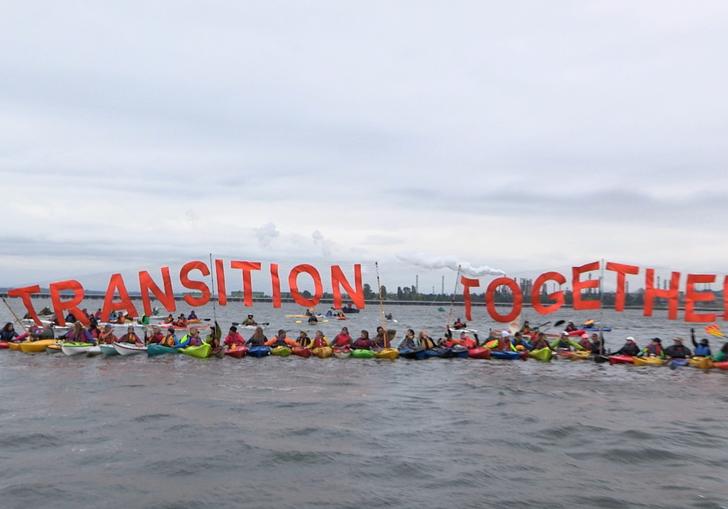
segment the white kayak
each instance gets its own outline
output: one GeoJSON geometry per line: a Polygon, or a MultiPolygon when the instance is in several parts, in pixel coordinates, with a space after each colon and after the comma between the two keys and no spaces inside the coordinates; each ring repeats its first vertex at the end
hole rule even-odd
{"type": "Polygon", "coordinates": [[[83,354],[88,354],[92,349],[99,348],[90,343],[86,345],[75,343],[61,343],[61,349],[64,354],[68,356],[78,355],[83,354]]]}
{"type": "Polygon", "coordinates": [[[453,335],[457,334],[458,335],[464,332],[470,334],[475,334],[479,331],[477,329],[465,328],[458,329],[450,328],[449,327],[449,331],[454,334],[453,335]]]}
{"type": "Polygon", "coordinates": [[[129,343],[122,343],[115,342],[113,345],[116,351],[121,355],[125,356],[137,354],[144,353],[148,350],[146,346],[141,346],[129,343]]]}

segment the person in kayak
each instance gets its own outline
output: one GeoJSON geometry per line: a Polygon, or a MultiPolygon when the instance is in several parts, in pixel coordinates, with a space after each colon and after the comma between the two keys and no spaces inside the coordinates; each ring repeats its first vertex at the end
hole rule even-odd
{"type": "Polygon", "coordinates": [[[75,322],[72,329],[67,332],[63,337],[64,341],[75,342],[81,342],[94,343],[95,341],[93,337],[83,326],[80,322],[75,322]]]}
{"type": "Polygon", "coordinates": [[[626,338],[625,344],[618,350],[612,355],[638,356],[640,352],[640,349],[636,342],[634,338],[630,336],[626,338]]]}
{"type": "Polygon", "coordinates": [[[434,340],[431,338],[426,330],[421,330],[418,336],[418,342],[420,347],[426,350],[435,348],[437,346],[434,340]]]}
{"type": "Polygon", "coordinates": [[[379,349],[388,348],[387,343],[386,334],[384,328],[379,325],[376,330],[376,334],[375,338],[372,343],[372,347],[375,349],[379,349]]]}
{"type": "Polygon", "coordinates": [[[318,319],[315,315],[311,314],[308,319],[308,323],[309,325],[313,325],[318,323],[318,319]]]}
{"type": "Polygon", "coordinates": [[[129,343],[134,344],[139,346],[143,346],[143,342],[139,336],[136,333],[133,326],[129,326],[126,334],[122,335],[119,339],[119,343],[129,343]]]}
{"type": "Polygon", "coordinates": [[[528,350],[532,350],[532,345],[529,341],[525,339],[521,331],[517,331],[514,335],[512,342],[513,346],[518,350],[522,350],[523,349],[528,350]],[[521,346],[521,348],[518,347],[521,346]]]}
{"type": "Polygon", "coordinates": [[[15,331],[14,326],[11,322],[7,322],[0,332],[0,341],[11,342],[21,342],[27,338],[28,334],[26,333],[20,335],[15,331]]]}
{"type": "Polygon", "coordinates": [[[312,346],[313,349],[325,347],[328,347],[329,345],[325,338],[324,334],[321,330],[317,330],[315,333],[313,341],[312,346]]]}
{"type": "Polygon", "coordinates": [[[253,334],[246,343],[246,345],[251,346],[264,346],[268,339],[265,335],[262,327],[256,327],[256,328],[253,334]]]}
{"type": "MultiPolygon", "coordinates": [[[[200,346],[203,342],[200,333],[199,329],[195,327],[191,327],[189,331],[188,338],[188,346],[200,346]]],[[[184,338],[179,342],[183,342],[184,338]]]]}
{"type": "Polygon", "coordinates": [[[664,349],[664,354],[671,359],[689,359],[692,355],[690,349],[684,346],[681,338],[675,338],[672,345],[664,349]]]}
{"type": "Polygon", "coordinates": [[[152,333],[147,338],[147,344],[161,344],[164,337],[159,327],[155,325],[156,326],[152,326],[152,333]]]}
{"type": "Polygon", "coordinates": [[[227,335],[224,341],[224,343],[228,348],[235,347],[235,348],[245,346],[245,341],[243,337],[237,330],[237,326],[231,326],[227,335]]]}
{"type": "Polygon", "coordinates": [[[170,347],[170,348],[174,347],[177,343],[176,338],[175,331],[174,327],[170,327],[167,329],[167,333],[161,343],[164,346],[170,347]]]}
{"type": "Polygon", "coordinates": [[[602,355],[604,354],[605,350],[603,337],[596,333],[591,334],[591,341],[590,351],[595,354],[602,355]]]}
{"type": "Polygon", "coordinates": [[[398,350],[416,350],[417,346],[415,343],[415,331],[412,329],[407,329],[407,330],[403,339],[398,346],[398,350]]]}
{"type": "Polygon", "coordinates": [[[530,324],[528,320],[525,320],[520,332],[525,335],[529,335],[532,331],[530,324]]]}
{"type": "Polygon", "coordinates": [[[258,325],[254,318],[254,314],[248,314],[246,318],[242,323],[243,326],[256,326],[258,325]]]}
{"type": "Polygon", "coordinates": [[[539,350],[545,348],[550,348],[545,336],[545,333],[539,332],[537,335],[535,340],[532,344],[531,350],[539,350]]]}
{"type": "Polygon", "coordinates": [[[192,310],[187,317],[187,319],[188,321],[193,320],[199,320],[194,310],[192,310]]]}
{"type": "Polygon", "coordinates": [[[572,332],[578,330],[574,323],[571,321],[570,320],[565,328],[565,332],[572,332]]]}
{"type": "Polygon", "coordinates": [[[302,330],[301,330],[299,335],[296,339],[296,343],[300,346],[305,348],[309,348],[311,346],[312,342],[311,338],[308,335],[306,331],[302,330]]]}
{"type": "Polygon", "coordinates": [[[694,329],[691,328],[691,341],[693,345],[694,349],[694,356],[699,357],[711,357],[712,353],[710,348],[709,341],[705,338],[701,339],[699,344],[696,342],[694,329]]]}
{"type": "Polygon", "coordinates": [[[332,345],[335,348],[344,348],[351,347],[353,341],[350,335],[347,327],[342,327],[340,333],[335,336],[332,345]]]}
{"type": "Polygon", "coordinates": [[[174,316],[170,313],[165,319],[164,322],[168,324],[174,324],[175,318],[174,320],[174,316]]]}
{"type": "Polygon", "coordinates": [[[652,356],[657,357],[664,358],[664,350],[662,346],[661,339],[655,336],[651,341],[643,350],[640,354],[640,356],[645,356],[649,357],[652,356]]]}
{"type": "Polygon", "coordinates": [[[510,335],[507,331],[503,331],[498,339],[498,342],[494,350],[499,351],[514,351],[515,349],[510,339],[510,335]]]}
{"type": "Polygon", "coordinates": [[[579,344],[584,350],[591,351],[591,343],[589,339],[589,336],[586,332],[579,337],[578,345],[579,344]]]}
{"type": "Polygon", "coordinates": [[[177,319],[173,322],[175,326],[180,327],[186,327],[187,325],[187,319],[185,315],[184,314],[180,314],[177,319]]]}
{"type": "Polygon", "coordinates": [[[461,332],[459,339],[453,340],[458,344],[468,349],[476,348],[478,345],[477,339],[472,338],[468,336],[466,332],[461,332]]]}
{"type": "Polygon", "coordinates": [[[99,343],[108,344],[112,344],[117,341],[117,337],[115,336],[113,327],[109,324],[106,324],[103,329],[100,333],[98,339],[99,343]]]}
{"type": "Polygon", "coordinates": [[[551,343],[550,346],[553,350],[557,350],[572,351],[573,344],[567,332],[562,332],[559,338],[558,338],[551,343]]]}
{"type": "Polygon", "coordinates": [[[726,342],[722,347],[720,351],[716,354],[715,355],[714,360],[718,362],[722,362],[728,359],[728,342],[726,342]]]}
{"type": "Polygon", "coordinates": [[[285,330],[280,329],[275,337],[267,341],[264,345],[271,347],[284,346],[288,347],[295,346],[295,340],[288,338],[285,330]]]}
{"type": "Polygon", "coordinates": [[[369,337],[369,332],[366,330],[362,330],[360,336],[357,340],[353,342],[352,347],[354,349],[362,349],[371,350],[373,345],[373,344],[369,337]]]}
{"type": "Polygon", "coordinates": [[[453,324],[452,328],[457,330],[460,329],[466,328],[467,324],[461,321],[462,320],[458,317],[454,323],[453,324]]]}

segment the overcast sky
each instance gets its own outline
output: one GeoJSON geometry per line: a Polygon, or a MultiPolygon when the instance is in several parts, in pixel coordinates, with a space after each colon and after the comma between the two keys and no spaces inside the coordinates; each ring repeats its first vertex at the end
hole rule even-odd
{"type": "MultiPolygon", "coordinates": [[[[613,1],[593,2],[194,1],[148,2],[4,2],[0,22],[0,174],[2,194],[0,241],[0,287],[136,267],[154,268],[162,261],[214,254],[266,261],[381,261],[389,286],[411,282],[418,269],[398,260],[397,255],[417,253],[495,267],[517,276],[601,258],[688,271],[728,272],[728,170],[728,2],[613,1]]],[[[420,274],[427,285],[439,283],[439,273],[420,274]]]]}

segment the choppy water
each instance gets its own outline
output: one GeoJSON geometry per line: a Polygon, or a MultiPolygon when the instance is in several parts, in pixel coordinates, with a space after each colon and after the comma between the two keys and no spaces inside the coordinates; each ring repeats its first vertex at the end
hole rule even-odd
{"type": "MultiPolygon", "coordinates": [[[[184,356],[93,358],[0,351],[0,507],[150,507],[154,508],[235,507],[268,508],[307,507],[450,507],[547,508],[572,507],[728,508],[728,372],[599,365],[585,362],[510,362],[457,360],[395,361],[281,358],[201,361],[184,356]]],[[[618,328],[609,337],[613,346],[625,335],[670,337],[688,332],[683,325],[630,312],[622,315],[605,314],[605,321],[618,328]]],[[[433,308],[391,307],[399,326],[437,326],[444,316],[433,308]]],[[[299,327],[282,314],[296,312],[292,306],[275,312],[263,303],[255,308],[256,318],[299,327]]],[[[376,308],[347,322],[352,331],[376,326],[376,308]]],[[[230,306],[218,313],[225,324],[244,315],[230,306]]],[[[320,325],[329,335],[342,324],[332,322],[320,325]]],[[[474,322],[483,331],[493,324],[474,322]]]]}

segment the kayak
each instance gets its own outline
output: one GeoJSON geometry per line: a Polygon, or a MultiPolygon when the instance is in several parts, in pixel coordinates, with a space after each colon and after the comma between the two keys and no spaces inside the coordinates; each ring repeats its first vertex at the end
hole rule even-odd
{"type": "Polygon", "coordinates": [[[633,356],[625,355],[612,355],[608,357],[611,365],[618,364],[633,364],[634,358],[633,356]]]}
{"type": "Polygon", "coordinates": [[[567,332],[568,336],[573,337],[578,336],[582,336],[586,331],[583,329],[578,329],[578,330],[567,332]]]}
{"type": "Polygon", "coordinates": [[[105,344],[101,344],[103,345],[99,345],[100,351],[103,355],[108,356],[116,356],[120,355],[117,351],[113,345],[105,344]]]}
{"type": "Polygon", "coordinates": [[[458,335],[464,332],[470,334],[475,334],[479,331],[477,329],[465,328],[456,329],[454,328],[449,328],[449,332],[453,334],[458,334],[458,335]]]}
{"type": "Polygon", "coordinates": [[[291,348],[290,348],[286,346],[276,346],[271,349],[271,355],[283,357],[288,357],[291,353],[291,348]]]}
{"type": "Polygon", "coordinates": [[[596,332],[608,332],[612,331],[612,327],[606,326],[601,326],[594,324],[596,325],[582,325],[582,329],[589,331],[596,332]]]}
{"type": "Polygon", "coordinates": [[[163,345],[153,343],[147,346],[147,353],[148,357],[152,357],[167,354],[174,354],[179,352],[179,349],[163,345]]]}
{"type": "Polygon", "coordinates": [[[585,351],[575,351],[571,352],[571,356],[569,358],[572,360],[586,360],[590,358],[591,354],[591,352],[587,351],[583,350],[585,351]]]}
{"type": "Polygon", "coordinates": [[[248,348],[244,346],[233,346],[224,351],[224,355],[235,358],[240,359],[246,356],[248,352],[248,348]]]}
{"type": "Polygon", "coordinates": [[[679,367],[687,366],[689,362],[687,359],[671,359],[673,360],[669,361],[668,366],[672,369],[679,367]]]}
{"type": "Polygon", "coordinates": [[[192,346],[184,348],[180,350],[183,354],[202,359],[209,357],[212,349],[212,345],[205,343],[197,346],[192,346]]]}
{"type": "Polygon", "coordinates": [[[114,342],[113,346],[120,355],[125,356],[143,353],[147,351],[147,347],[125,342],[124,343],[114,342]]]}
{"type": "Polygon", "coordinates": [[[460,345],[454,345],[450,350],[450,358],[458,358],[467,359],[469,356],[469,351],[467,348],[460,345]]]}
{"type": "Polygon", "coordinates": [[[9,349],[9,343],[5,341],[0,341],[0,349],[9,349]]]}
{"type": "Polygon", "coordinates": [[[254,346],[249,348],[248,355],[257,358],[261,358],[270,355],[271,351],[270,347],[264,346],[254,346]]]}
{"type": "Polygon", "coordinates": [[[58,353],[62,351],[60,343],[55,343],[47,347],[46,352],[47,353],[58,353]]]}
{"type": "Polygon", "coordinates": [[[476,347],[468,351],[468,357],[475,359],[490,359],[491,355],[490,349],[483,347],[476,347]]]}
{"type": "Polygon", "coordinates": [[[522,357],[519,352],[511,351],[491,351],[491,358],[495,359],[504,360],[516,360],[522,357]]]}
{"type": "Polygon", "coordinates": [[[370,359],[375,357],[375,355],[373,351],[365,349],[356,349],[352,350],[351,355],[353,358],[366,359],[370,359]]]}
{"type": "Polygon", "coordinates": [[[413,349],[403,348],[399,350],[400,357],[407,359],[417,360],[421,360],[425,359],[425,350],[421,348],[419,349],[413,349]]]}
{"type": "Polygon", "coordinates": [[[666,360],[659,357],[633,357],[633,364],[636,366],[661,366],[665,364],[666,360]]]}
{"type": "Polygon", "coordinates": [[[311,350],[308,348],[300,346],[296,347],[293,347],[292,352],[292,354],[300,357],[307,358],[311,356],[312,354],[311,350]]]}
{"type": "Polygon", "coordinates": [[[49,346],[56,343],[55,339],[47,340],[42,340],[26,342],[20,343],[20,350],[26,353],[33,353],[44,352],[47,348],[49,346]]]}
{"type": "Polygon", "coordinates": [[[399,351],[394,348],[385,348],[375,353],[375,357],[379,359],[396,360],[399,356],[399,351]]]}
{"type": "Polygon", "coordinates": [[[441,347],[433,347],[435,348],[425,350],[424,355],[426,359],[433,358],[444,358],[450,353],[449,349],[441,347]]]}
{"type": "Polygon", "coordinates": [[[532,350],[529,354],[529,358],[530,357],[539,361],[544,362],[549,362],[552,358],[553,352],[549,347],[544,347],[544,348],[532,350]]]}
{"type": "Polygon", "coordinates": [[[9,349],[15,351],[20,351],[20,347],[21,343],[13,342],[9,342],[8,345],[9,349]]]}
{"type": "Polygon", "coordinates": [[[713,360],[709,357],[696,357],[691,358],[687,363],[692,367],[703,369],[709,369],[713,368],[713,360]]]}
{"type": "Polygon", "coordinates": [[[342,348],[334,348],[333,351],[333,356],[337,358],[342,359],[351,357],[351,349],[348,347],[344,347],[342,348]]]}
{"type": "Polygon", "coordinates": [[[713,363],[713,367],[716,368],[723,370],[728,370],[728,361],[724,361],[716,362],[714,361],[713,363]]]}
{"type": "Polygon", "coordinates": [[[89,348],[86,355],[90,357],[100,355],[102,354],[100,346],[96,345],[95,345],[90,348],[89,348]]]}
{"type": "Polygon", "coordinates": [[[327,346],[324,346],[312,349],[312,354],[322,359],[331,357],[333,354],[333,350],[331,347],[327,346]]]}
{"type": "Polygon", "coordinates": [[[94,345],[90,343],[78,342],[63,342],[61,346],[63,353],[69,356],[84,354],[88,353],[94,345]]]}

